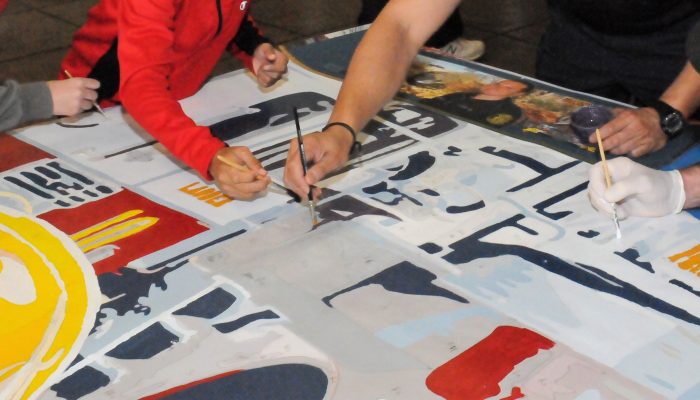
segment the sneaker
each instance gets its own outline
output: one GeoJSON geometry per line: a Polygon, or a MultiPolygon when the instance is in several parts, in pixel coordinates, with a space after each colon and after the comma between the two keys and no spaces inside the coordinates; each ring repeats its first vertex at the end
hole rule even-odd
{"type": "Polygon", "coordinates": [[[483,41],[479,40],[468,40],[463,38],[459,38],[452,41],[440,49],[439,50],[447,55],[466,60],[475,60],[481,57],[485,51],[485,45],[483,41]]]}

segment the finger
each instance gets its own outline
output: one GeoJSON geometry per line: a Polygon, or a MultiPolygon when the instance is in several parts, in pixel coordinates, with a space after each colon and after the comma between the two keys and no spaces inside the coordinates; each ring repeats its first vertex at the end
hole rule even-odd
{"type": "Polygon", "coordinates": [[[247,183],[243,183],[235,185],[235,189],[240,192],[255,195],[259,194],[261,192],[265,191],[270,181],[268,177],[267,179],[257,179],[251,182],[247,183]]]}
{"type": "Polygon", "coordinates": [[[633,161],[626,157],[617,157],[607,161],[608,169],[610,176],[613,181],[617,181],[625,179],[630,176],[631,171],[634,165],[633,161]]]}
{"type": "Polygon", "coordinates": [[[251,151],[246,147],[237,147],[234,152],[235,156],[239,159],[241,163],[245,165],[248,169],[254,173],[254,175],[261,174],[265,175],[267,173],[264,169],[259,161],[255,157],[251,151]]]}
{"type": "Polygon", "coordinates": [[[81,100],[79,105],[81,110],[88,110],[92,108],[93,108],[93,103],[90,101],[83,99],[81,100]]]}
{"type": "Polygon", "coordinates": [[[334,159],[328,156],[326,156],[317,162],[308,170],[306,175],[305,180],[308,185],[313,185],[322,179],[329,173],[336,169],[341,163],[334,159]]]}
{"type": "Polygon", "coordinates": [[[598,162],[591,167],[589,171],[589,184],[588,188],[590,193],[596,197],[602,198],[604,192],[606,188],[606,185],[604,171],[602,164],[602,162],[598,162]]]}
{"type": "Polygon", "coordinates": [[[297,139],[291,140],[285,165],[284,178],[285,185],[303,199],[305,199],[308,193],[309,186],[306,182],[301,164],[298,148],[297,139]]]}
{"type": "Polygon", "coordinates": [[[589,182],[589,189],[588,194],[589,200],[592,206],[598,211],[604,214],[612,215],[612,208],[611,204],[605,201],[602,197],[597,195],[591,187],[592,182],[589,182]]]}
{"type": "Polygon", "coordinates": [[[238,191],[235,186],[223,185],[218,186],[222,192],[227,196],[233,199],[238,200],[252,200],[255,194],[246,193],[238,191]]]}
{"type": "Polygon", "coordinates": [[[631,151],[640,146],[642,142],[641,138],[632,136],[627,138],[620,137],[616,137],[614,143],[610,147],[609,151],[613,154],[618,155],[622,155],[630,153],[631,151]]]}
{"type": "Polygon", "coordinates": [[[83,94],[83,98],[92,101],[96,101],[98,97],[98,93],[94,90],[85,90],[83,94]]]}
{"type": "Polygon", "coordinates": [[[90,78],[83,78],[84,80],[84,84],[86,88],[95,90],[99,88],[101,85],[101,83],[97,80],[90,78]]]}
{"type": "Polygon", "coordinates": [[[607,201],[611,203],[618,203],[622,202],[627,198],[635,195],[639,193],[640,186],[635,178],[629,178],[631,179],[624,180],[617,183],[613,183],[610,188],[606,189],[602,197],[607,201]]]}

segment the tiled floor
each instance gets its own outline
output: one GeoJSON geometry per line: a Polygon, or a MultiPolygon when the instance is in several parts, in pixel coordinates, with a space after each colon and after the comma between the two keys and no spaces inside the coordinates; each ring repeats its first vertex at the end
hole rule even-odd
{"type": "MultiPolygon", "coordinates": [[[[0,79],[11,78],[23,82],[51,79],[57,75],[60,61],[70,45],[72,34],[85,21],[87,10],[98,0],[10,0],[7,8],[0,18],[0,79]]],[[[479,38],[485,41],[487,48],[486,53],[480,62],[528,75],[533,75],[536,45],[547,21],[545,0],[482,0],[462,2],[461,11],[465,27],[464,37],[479,38]]],[[[278,43],[282,44],[321,33],[331,32],[354,26],[360,7],[360,0],[255,0],[252,5],[252,13],[266,35],[278,43]]],[[[231,57],[224,56],[214,72],[218,74],[240,67],[231,57]]]]}

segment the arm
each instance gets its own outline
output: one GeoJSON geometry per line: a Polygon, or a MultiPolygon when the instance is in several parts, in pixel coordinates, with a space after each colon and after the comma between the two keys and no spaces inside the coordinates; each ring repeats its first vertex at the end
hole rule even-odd
{"type": "Polygon", "coordinates": [[[624,157],[619,157],[607,162],[612,184],[610,188],[606,188],[604,170],[601,162],[594,165],[590,170],[589,191],[589,198],[593,206],[600,211],[611,214],[611,203],[617,204],[618,216],[623,219],[629,216],[646,217],[657,217],[677,213],[684,209],[692,208],[700,206],[700,164],[682,170],[662,171],[651,169],[624,157]]]}
{"type": "MultiPolygon", "coordinates": [[[[638,157],[650,152],[663,148],[667,142],[667,135],[661,130],[659,113],[650,107],[635,109],[616,109],[616,117],[599,130],[603,139],[604,149],[615,154],[628,154],[634,157],[638,157]]],[[[700,75],[688,62],[679,75],[664,93],[660,99],[682,113],[685,118],[689,117],[700,105],[700,75]]],[[[592,143],[597,142],[594,134],[588,139],[592,143]]]]}
{"type": "Polygon", "coordinates": [[[685,202],[683,208],[688,209],[700,207],[700,164],[699,164],[683,169],[680,172],[683,181],[685,192],[685,202]]]}
{"type": "Polygon", "coordinates": [[[270,40],[262,35],[255,25],[249,14],[246,14],[242,22],[236,35],[229,45],[228,49],[231,54],[243,61],[247,67],[256,77],[259,84],[264,87],[269,87],[279,80],[287,71],[287,64],[288,60],[286,56],[272,45],[270,40]]]}
{"type": "Polygon", "coordinates": [[[186,115],[169,89],[169,79],[174,39],[176,7],[175,1],[125,0],[120,3],[118,56],[120,61],[120,88],[123,105],[140,125],[174,154],[206,178],[215,180],[220,189],[229,196],[241,199],[250,199],[266,188],[269,179],[259,163],[245,147],[226,147],[225,143],[212,135],[208,127],[199,126],[186,115]],[[224,168],[216,159],[217,154],[247,167],[251,171],[241,172],[231,168],[224,168]]]}
{"type": "MultiPolygon", "coordinates": [[[[366,33],[353,56],[329,122],[343,122],[350,125],[356,132],[364,127],[367,123],[395,93],[404,79],[411,62],[420,48],[432,34],[448,17],[459,4],[459,0],[445,0],[438,2],[418,0],[391,0],[366,33]]],[[[309,186],[323,178],[326,174],[339,167],[347,160],[348,152],[352,145],[352,137],[344,127],[335,126],[322,133],[318,132],[305,136],[304,143],[307,160],[313,164],[304,178],[300,165],[296,142],[292,141],[288,154],[285,170],[285,183],[303,198],[307,195],[309,186]]]]}
{"type": "Polygon", "coordinates": [[[29,121],[48,118],[52,116],[53,107],[50,90],[45,82],[38,82],[21,85],[15,81],[7,80],[0,85],[0,131],[11,129],[29,121]]]}
{"type": "MultiPolygon", "coordinates": [[[[634,110],[624,109],[617,110],[617,115],[615,119],[601,128],[600,132],[603,140],[605,150],[610,151],[614,154],[628,154],[637,157],[662,148],[667,143],[667,138],[660,126],[659,114],[652,108],[646,107],[634,110]]],[[[697,71],[700,67],[700,23],[697,23],[689,32],[686,43],[686,50],[689,61],[675,80],[663,94],[660,99],[682,113],[686,119],[700,107],[700,75],[697,71]]],[[[594,134],[588,139],[592,143],[597,142],[594,134]]]]}

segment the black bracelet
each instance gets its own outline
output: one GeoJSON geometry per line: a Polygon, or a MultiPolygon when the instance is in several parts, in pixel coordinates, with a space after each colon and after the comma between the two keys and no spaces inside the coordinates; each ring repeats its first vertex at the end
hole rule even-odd
{"type": "Polygon", "coordinates": [[[340,126],[344,128],[352,135],[353,139],[353,143],[349,152],[349,154],[353,154],[355,151],[360,152],[362,149],[362,145],[357,139],[357,135],[354,129],[350,125],[343,122],[330,122],[322,129],[322,133],[332,126],[340,126]]]}

